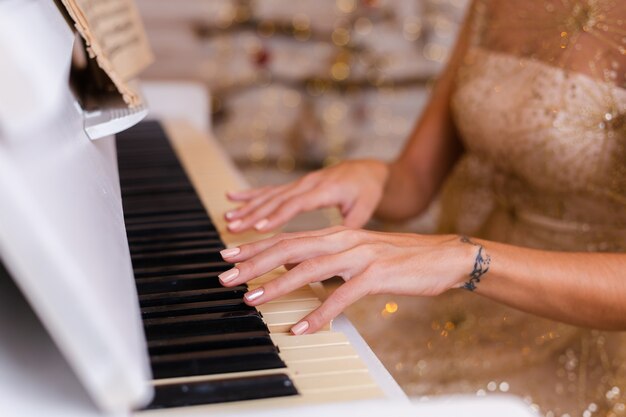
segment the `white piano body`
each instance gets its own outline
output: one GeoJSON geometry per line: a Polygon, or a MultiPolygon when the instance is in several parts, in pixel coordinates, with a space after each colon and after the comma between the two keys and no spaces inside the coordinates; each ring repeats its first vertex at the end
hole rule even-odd
{"type": "MultiPolygon", "coordinates": [[[[152,395],[151,378],[123,218],[113,137],[91,141],[84,130],[84,115],[68,86],[69,72],[74,35],[52,0],[2,0],[0,4],[0,259],[9,273],[0,272],[0,416],[73,416],[128,415],[148,402],[152,395]]],[[[505,398],[484,404],[468,399],[410,407],[402,392],[346,319],[342,317],[336,321],[336,329],[345,333],[366,363],[371,374],[385,393],[386,400],[302,407],[296,411],[303,415],[358,413],[362,415],[379,415],[383,412],[401,415],[454,415],[461,409],[466,414],[524,416],[527,411],[516,402],[505,398]]],[[[162,415],[209,415],[238,413],[236,406],[223,409],[199,406],[158,412],[162,415]]],[[[293,415],[296,409],[271,409],[256,411],[254,415],[293,415]]],[[[191,118],[201,125],[203,104],[201,98],[191,118]]],[[[162,111],[172,113],[171,100],[163,100],[162,111]]],[[[171,90],[155,88],[149,97],[156,97],[171,90]]],[[[225,168],[232,171],[232,165],[218,154],[225,168]]],[[[187,97],[199,97],[192,92],[187,97]]]]}

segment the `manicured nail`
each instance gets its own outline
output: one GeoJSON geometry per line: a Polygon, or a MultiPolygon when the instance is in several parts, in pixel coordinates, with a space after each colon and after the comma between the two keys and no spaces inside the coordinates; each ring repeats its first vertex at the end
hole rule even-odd
{"type": "Polygon", "coordinates": [[[259,231],[263,229],[268,225],[269,221],[267,219],[263,219],[258,222],[254,226],[257,231],[259,231]]]}
{"type": "Polygon", "coordinates": [[[228,225],[228,229],[232,231],[237,229],[241,226],[242,222],[242,220],[238,219],[240,220],[236,220],[229,224],[228,225]]]}
{"type": "Polygon", "coordinates": [[[227,283],[232,281],[239,275],[239,271],[237,268],[233,268],[229,270],[222,273],[218,275],[219,280],[223,283],[227,283]]]}
{"type": "Polygon", "coordinates": [[[235,210],[232,210],[225,213],[225,217],[228,221],[229,220],[233,218],[235,214],[235,210]]]}
{"type": "Polygon", "coordinates": [[[309,323],[306,321],[301,321],[295,325],[291,328],[291,332],[295,335],[300,335],[304,333],[309,327],[309,323]]]}
{"type": "Polygon", "coordinates": [[[241,252],[240,248],[236,247],[234,248],[230,248],[220,251],[220,253],[223,258],[227,258],[235,256],[241,252]]]}
{"type": "Polygon", "coordinates": [[[244,295],[245,299],[249,302],[251,302],[257,299],[263,295],[264,291],[265,290],[261,287],[249,292],[244,295]]]}

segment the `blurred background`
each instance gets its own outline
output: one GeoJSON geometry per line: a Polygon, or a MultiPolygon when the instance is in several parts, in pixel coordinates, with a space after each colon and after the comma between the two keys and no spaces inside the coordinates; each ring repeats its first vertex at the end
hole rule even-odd
{"type": "MultiPolygon", "coordinates": [[[[374,157],[389,160],[399,152],[426,101],[430,86],[445,62],[464,14],[467,0],[184,0],[137,0],[157,60],[142,76],[147,79],[196,81],[205,85],[212,98],[210,118],[214,133],[253,185],[285,183],[309,171],[346,159],[374,157]]],[[[327,212],[301,216],[287,227],[291,230],[317,228],[325,225],[332,215],[327,212]]],[[[432,222],[427,215],[409,228],[426,230],[432,222]]]]}

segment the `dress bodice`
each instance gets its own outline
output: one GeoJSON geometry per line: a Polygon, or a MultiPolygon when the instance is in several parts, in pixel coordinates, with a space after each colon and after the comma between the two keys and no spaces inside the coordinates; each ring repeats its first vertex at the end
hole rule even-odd
{"type": "Polygon", "coordinates": [[[626,251],[626,89],[579,73],[574,73],[542,62],[472,46],[459,73],[457,88],[452,103],[456,123],[468,153],[450,181],[447,194],[455,200],[456,213],[443,220],[449,229],[494,238],[488,218],[498,208],[514,223],[538,231],[533,235],[515,238],[512,230],[507,230],[508,236],[497,235],[499,239],[522,245],[550,249],[597,251],[626,251]],[[463,211],[468,205],[475,209],[463,211]]]}
{"type": "Polygon", "coordinates": [[[559,0],[516,2],[500,0],[479,0],[474,3],[472,19],[472,38],[456,79],[457,85],[451,104],[458,131],[468,152],[449,182],[447,194],[456,200],[454,212],[443,214],[442,229],[455,230],[529,246],[555,250],[626,251],[626,36],[626,6],[613,0],[559,0]],[[521,234],[513,230],[518,223],[529,229],[521,234]],[[495,223],[508,229],[506,235],[497,232],[495,223]],[[507,216],[509,225],[501,225],[507,216]],[[464,210],[465,204],[474,210],[464,210]]]}

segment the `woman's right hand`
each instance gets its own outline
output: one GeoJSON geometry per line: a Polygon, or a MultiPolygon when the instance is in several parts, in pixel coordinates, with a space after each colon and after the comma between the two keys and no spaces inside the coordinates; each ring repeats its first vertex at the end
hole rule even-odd
{"type": "Polygon", "coordinates": [[[310,173],[298,180],[281,186],[266,187],[227,193],[227,197],[232,201],[243,203],[240,207],[225,214],[230,232],[242,232],[253,228],[259,231],[269,231],[284,224],[300,213],[326,207],[338,207],[344,219],[344,225],[351,228],[360,228],[370,219],[380,202],[389,173],[389,166],[381,161],[370,160],[347,161],[331,167],[310,173]]]}

